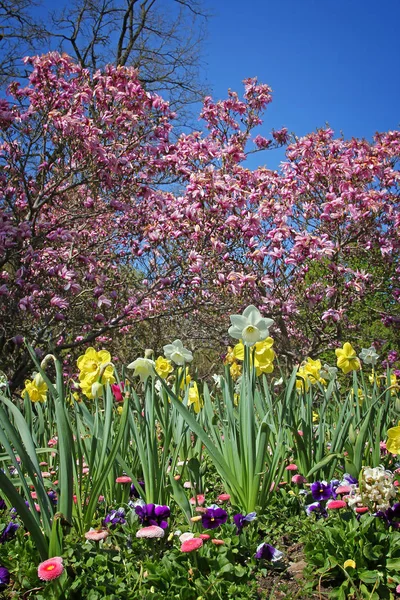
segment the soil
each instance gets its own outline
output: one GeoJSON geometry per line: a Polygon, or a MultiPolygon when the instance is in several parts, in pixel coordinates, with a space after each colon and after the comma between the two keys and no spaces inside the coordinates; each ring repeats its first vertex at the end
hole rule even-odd
{"type": "Polygon", "coordinates": [[[330,589],[320,586],[318,590],[311,590],[304,575],[304,570],[307,565],[303,551],[303,543],[290,544],[290,539],[283,536],[280,541],[279,547],[284,548],[285,556],[285,561],[284,568],[271,570],[264,576],[258,577],[258,596],[260,600],[279,600],[283,599],[290,600],[328,600],[330,589]]]}

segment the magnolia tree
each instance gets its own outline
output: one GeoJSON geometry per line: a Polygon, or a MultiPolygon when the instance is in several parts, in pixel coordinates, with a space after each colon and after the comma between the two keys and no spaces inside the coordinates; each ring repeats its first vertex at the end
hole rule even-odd
{"type": "Polygon", "coordinates": [[[269,139],[252,133],[262,123],[261,116],[271,99],[271,88],[246,79],[243,101],[232,91],[224,102],[205,98],[202,114],[205,130],[171,139],[174,115],[161,97],[144,91],[133,68],[109,67],[92,75],[65,55],[54,53],[25,60],[33,68],[28,87],[9,86],[10,102],[2,101],[0,115],[1,137],[0,257],[1,345],[2,362],[14,375],[14,385],[19,385],[27,362],[21,340],[25,336],[41,351],[62,351],[89,344],[110,342],[110,332],[133,333],[140,322],[164,318],[168,324],[186,314],[187,334],[206,339],[226,337],[228,315],[252,303],[276,323],[270,333],[276,338],[278,351],[294,360],[330,346],[359,324],[359,307],[368,300],[384,324],[396,326],[400,293],[398,183],[396,164],[400,148],[400,132],[378,135],[374,142],[334,140],[331,130],[322,130],[294,142],[287,148],[287,162],[280,172],[247,169],[244,162],[249,151],[261,150],[289,142],[286,130],[273,131],[269,139]]]}

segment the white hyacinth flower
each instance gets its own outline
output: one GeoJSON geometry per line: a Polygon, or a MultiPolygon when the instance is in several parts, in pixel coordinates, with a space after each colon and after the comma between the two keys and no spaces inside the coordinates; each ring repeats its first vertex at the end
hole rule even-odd
{"type": "Polygon", "coordinates": [[[267,338],[269,334],[269,327],[273,326],[274,320],[267,318],[263,318],[256,306],[250,305],[244,311],[242,315],[231,315],[230,318],[232,324],[228,331],[230,336],[236,339],[241,339],[246,346],[253,346],[254,344],[267,338]]]}

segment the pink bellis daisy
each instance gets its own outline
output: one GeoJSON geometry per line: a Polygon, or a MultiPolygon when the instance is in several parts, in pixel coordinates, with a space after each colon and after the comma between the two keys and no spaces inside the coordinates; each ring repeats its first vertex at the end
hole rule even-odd
{"type": "Polygon", "coordinates": [[[203,540],[199,537],[194,538],[188,539],[183,542],[181,546],[181,551],[184,552],[191,552],[199,549],[203,544],[203,540]]]}
{"type": "Polygon", "coordinates": [[[53,557],[39,564],[38,569],[38,576],[41,580],[45,581],[49,581],[60,577],[64,570],[63,561],[62,557],[53,557]]]}
{"type": "Polygon", "coordinates": [[[160,527],[155,525],[150,525],[152,526],[144,527],[142,528],[137,531],[136,536],[138,538],[160,538],[164,537],[165,533],[164,529],[160,527]]]}

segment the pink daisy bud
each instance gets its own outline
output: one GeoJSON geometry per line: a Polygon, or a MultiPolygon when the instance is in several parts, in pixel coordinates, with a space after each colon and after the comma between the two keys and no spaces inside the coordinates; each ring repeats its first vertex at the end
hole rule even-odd
{"type": "Polygon", "coordinates": [[[85,533],[85,537],[87,540],[94,541],[99,541],[107,538],[109,534],[110,533],[106,530],[102,529],[96,530],[92,529],[85,533]]]}
{"type": "Polygon", "coordinates": [[[132,483],[132,479],[128,476],[124,475],[125,476],[120,476],[115,479],[116,483],[126,484],[131,483],[132,483]]]}
{"type": "Polygon", "coordinates": [[[307,481],[305,477],[299,474],[295,474],[291,479],[292,483],[298,485],[300,485],[306,483],[307,481]]]}
{"type": "Polygon", "coordinates": [[[223,545],[225,544],[224,540],[218,539],[212,539],[211,541],[214,545],[219,546],[223,545]]]}
{"type": "Polygon", "coordinates": [[[196,505],[196,504],[200,506],[204,504],[205,500],[205,496],[202,494],[200,494],[196,496],[191,498],[190,499],[189,501],[191,505],[196,505]]]}
{"type": "Polygon", "coordinates": [[[138,530],[136,534],[137,539],[138,538],[160,538],[164,537],[165,533],[165,532],[162,528],[158,526],[152,525],[153,526],[144,527],[138,530]]]}
{"type": "Polygon", "coordinates": [[[60,577],[64,570],[63,561],[62,557],[53,557],[39,564],[38,569],[38,576],[41,580],[45,581],[49,581],[60,577]]]}
{"type": "Polygon", "coordinates": [[[181,547],[181,551],[184,552],[191,552],[196,550],[200,548],[203,544],[203,540],[199,537],[195,538],[192,538],[187,540],[182,543],[181,547]]]}
{"type": "Polygon", "coordinates": [[[287,471],[297,471],[298,469],[297,465],[296,465],[292,463],[293,464],[289,464],[286,468],[287,471]]]}
{"type": "Polygon", "coordinates": [[[355,508],[355,512],[359,514],[363,514],[369,511],[368,507],[360,506],[362,507],[357,507],[355,508]]]}
{"type": "Polygon", "coordinates": [[[338,509],[346,507],[348,505],[342,500],[333,500],[327,503],[327,509],[330,510],[338,509]]]}
{"type": "Polygon", "coordinates": [[[226,493],[225,493],[218,495],[217,500],[218,500],[222,502],[229,501],[230,499],[230,495],[226,493]]]}
{"type": "Polygon", "coordinates": [[[335,491],[336,494],[340,495],[345,494],[349,494],[351,491],[351,487],[347,485],[341,485],[343,486],[338,486],[335,491]]]}
{"type": "Polygon", "coordinates": [[[198,536],[204,541],[206,541],[210,539],[210,535],[208,534],[202,533],[198,536]]]}

